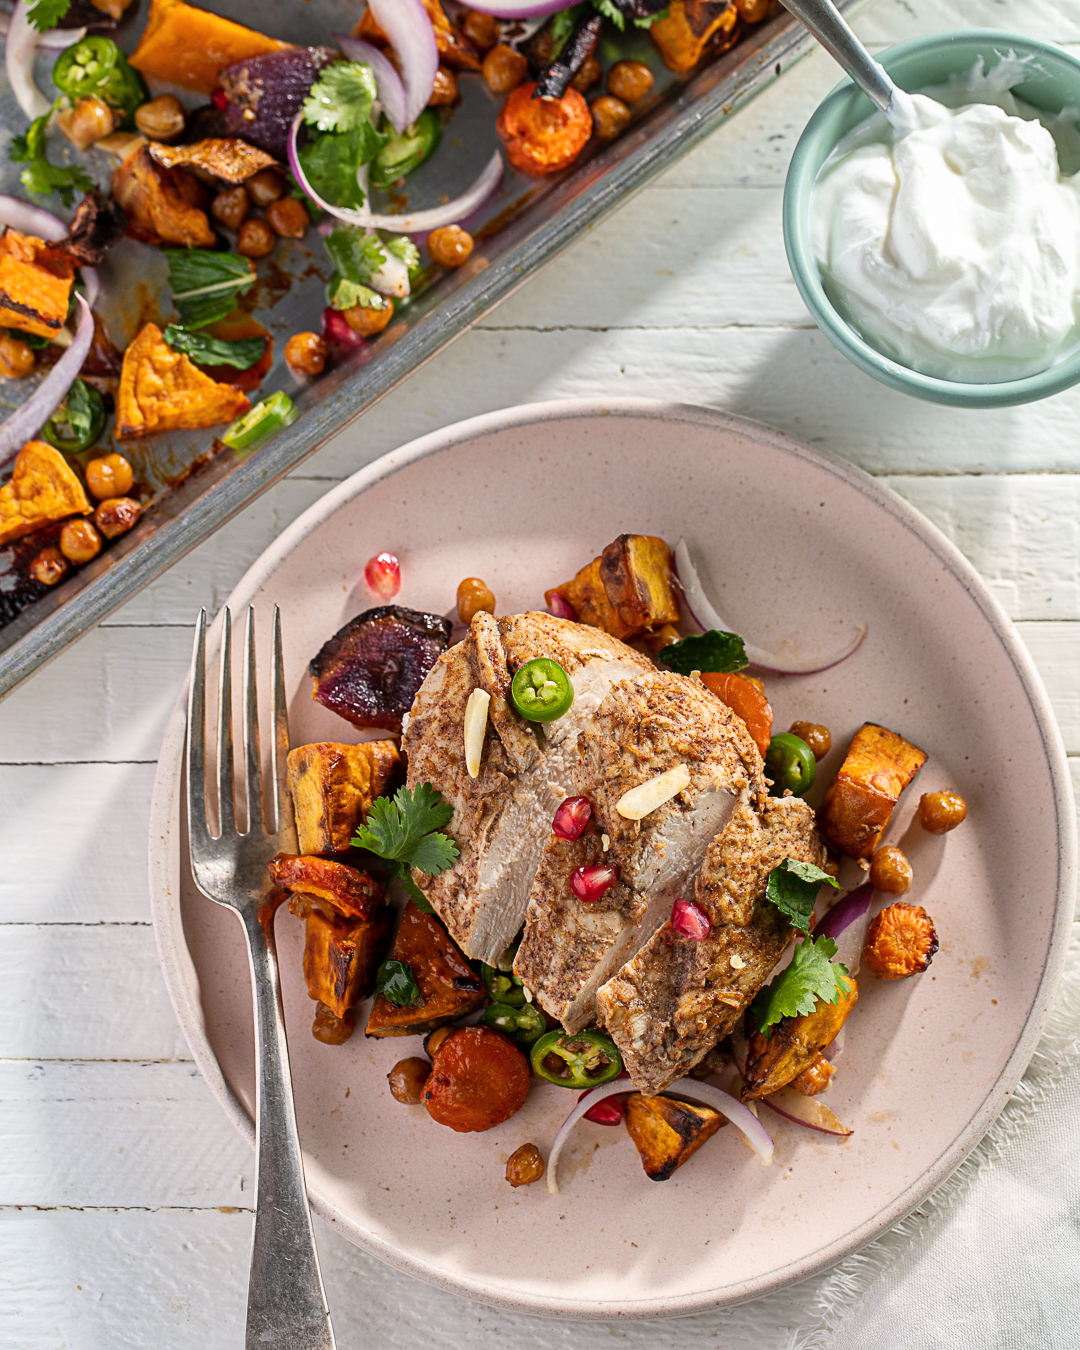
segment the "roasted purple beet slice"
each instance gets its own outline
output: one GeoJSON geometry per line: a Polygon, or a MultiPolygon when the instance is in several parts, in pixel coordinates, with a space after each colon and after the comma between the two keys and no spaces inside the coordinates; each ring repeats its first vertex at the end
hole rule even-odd
{"type": "Polygon", "coordinates": [[[308,668],[313,681],[313,698],[357,727],[401,731],[401,723],[426,675],[450,642],[451,624],[445,618],[390,604],[361,613],[334,635],[311,661],[308,668]]]}
{"type": "Polygon", "coordinates": [[[277,51],[236,62],[220,72],[221,86],[228,101],[224,112],[228,135],[241,137],[283,161],[286,157],[290,127],[310,88],[326,65],[338,57],[338,53],[327,47],[302,47],[277,51]]]}

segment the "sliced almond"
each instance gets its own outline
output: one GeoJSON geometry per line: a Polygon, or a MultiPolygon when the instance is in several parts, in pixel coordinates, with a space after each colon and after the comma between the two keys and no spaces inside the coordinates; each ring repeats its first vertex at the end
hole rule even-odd
{"type": "Polygon", "coordinates": [[[737,954],[732,954],[730,958],[730,964],[731,968],[740,970],[744,968],[746,964],[743,958],[737,954]]]}
{"type": "Polygon", "coordinates": [[[483,747],[486,733],[490,696],[484,689],[477,688],[472,691],[467,702],[464,716],[463,729],[466,766],[470,777],[474,779],[479,775],[483,747]]]}
{"type": "Polygon", "coordinates": [[[639,820],[650,814],[690,785],[690,772],[685,764],[680,764],[658,775],[624,794],[615,806],[618,813],[626,819],[639,820]]]}

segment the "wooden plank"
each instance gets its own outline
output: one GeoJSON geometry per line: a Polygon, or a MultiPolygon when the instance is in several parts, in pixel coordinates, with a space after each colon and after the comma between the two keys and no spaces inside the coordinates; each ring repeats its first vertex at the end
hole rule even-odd
{"type": "Polygon", "coordinates": [[[1077,679],[1077,672],[1080,668],[1080,624],[1050,621],[1042,623],[1019,623],[1017,627],[1046,686],[1061,732],[1067,753],[1074,755],[1080,754],[1080,683],[1077,679]]]}

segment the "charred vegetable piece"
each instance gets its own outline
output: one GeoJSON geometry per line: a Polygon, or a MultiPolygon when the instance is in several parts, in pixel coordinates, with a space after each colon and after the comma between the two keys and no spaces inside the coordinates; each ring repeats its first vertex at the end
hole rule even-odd
{"type": "Polygon", "coordinates": [[[633,1092],[626,1100],[624,1117],[627,1130],[639,1152],[646,1175],[655,1181],[665,1181],[726,1122],[725,1117],[710,1107],[692,1104],[665,1097],[650,1097],[633,1092]]]}
{"type": "Polygon", "coordinates": [[[68,312],[74,275],[74,264],[64,253],[34,237],[9,228],[0,237],[0,326],[16,328],[23,332],[47,339],[55,337],[64,325],[68,312]]]}
{"type": "Polygon", "coordinates": [[[398,606],[382,606],[361,613],[329,640],[312,660],[308,668],[313,681],[313,698],[358,728],[377,727],[400,732],[402,720],[426,675],[449,643],[451,624],[444,618],[398,606]]]}
{"type": "Polygon", "coordinates": [[[208,95],[218,87],[220,70],[242,60],[288,48],[288,44],[178,0],[152,0],[148,23],[137,48],[129,63],[148,77],[208,95]]]}
{"type": "Polygon", "coordinates": [[[309,997],[324,1004],[339,1018],[372,992],[377,969],[389,938],[392,925],[391,910],[382,906],[368,922],[328,918],[319,910],[312,908],[305,918],[305,947],[303,965],[309,997]]]}
{"type": "Polygon", "coordinates": [[[240,136],[284,162],[287,152],[289,133],[292,121],[300,111],[309,90],[323,69],[338,55],[327,47],[302,47],[276,51],[242,60],[220,71],[220,83],[226,99],[225,124],[230,135],[240,136]]]}
{"type": "Polygon", "coordinates": [[[593,53],[603,25],[603,15],[594,12],[582,18],[562,47],[558,55],[538,76],[533,97],[561,99],[593,53]]]}
{"type": "Polygon", "coordinates": [[[585,1030],[572,1035],[557,1030],[546,1034],[535,1043],[531,1052],[532,1070],[538,1077],[561,1086],[577,1090],[598,1086],[615,1078],[622,1072],[623,1065],[621,1056],[613,1041],[607,1035],[595,1030],[585,1030]]]}
{"type": "Polygon", "coordinates": [[[204,210],[208,195],[203,185],[196,179],[180,170],[169,170],[156,163],[144,143],[127,156],[113,174],[111,185],[112,195],[125,212],[127,235],[150,245],[174,244],[187,248],[214,249],[218,242],[204,210]]]}
{"type": "Polygon", "coordinates": [[[418,1005],[397,1006],[382,994],[375,1000],[365,1033],[375,1037],[419,1035],[474,1011],[487,1001],[483,985],[434,915],[422,913],[410,900],[403,912],[390,959],[407,965],[422,999],[418,1005]]]}
{"type": "Polygon", "coordinates": [[[650,35],[669,69],[678,74],[690,71],[702,58],[708,46],[712,55],[727,49],[737,38],[738,12],[731,0],[672,0],[666,17],[661,17],[650,27],[650,35]]]}
{"type": "Polygon", "coordinates": [[[334,743],[315,743],[293,749],[287,759],[288,786],[293,800],[299,846],[303,854],[338,852],[347,849],[354,833],[367,818],[373,801],[390,787],[401,766],[400,754],[395,742],[382,740],[353,745],[334,743]]]}
{"type": "Polygon", "coordinates": [[[118,439],[140,437],[168,430],[206,428],[230,421],[250,408],[248,398],[232,385],[216,382],[202,372],[183,354],[175,351],[165,342],[161,331],[155,324],[147,323],[125,352],[116,403],[116,435],[118,439]]]}
{"type": "Polygon", "coordinates": [[[819,812],[818,823],[823,834],[844,853],[853,858],[869,858],[874,853],[900,796],[927,759],[927,754],[895,732],[871,723],[865,723],[853,738],[837,777],[829,788],[819,812]]]}
{"type": "Polygon", "coordinates": [[[813,1012],[783,1019],[773,1026],[768,1038],[755,1031],[750,1039],[743,1094],[745,1100],[759,1099],[781,1089],[813,1064],[818,1057],[832,1042],[854,1007],[858,996],[857,982],[849,975],[846,980],[849,988],[835,1004],[819,999],[813,1012]]]}
{"type": "Polygon", "coordinates": [[[321,907],[330,911],[329,915],[369,921],[385,897],[384,888],[366,873],[342,863],[319,857],[279,853],[268,865],[269,874],[277,885],[294,893],[322,902],[321,907]]]}
{"type": "Polygon", "coordinates": [[[122,207],[95,187],[85,195],[76,210],[68,230],[67,238],[56,246],[78,265],[98,266],[111,248],[123,238],[125,230],[125,216],[122,207]]]}
{"type": "Polygon", "coordinates": [[[736,673],[708,672],[702,674],[702,683],[743,721],[763,757],[769,749],[773,719],[773,711],[766,695],[754,682],[736,673]]]}
{"type": "Polygon", "coordinates": [[[485,1010],[480,1022],[497,1030],[508,1036],[517,1044],[527,1049],[548,1031],[546,1019],[537,1007],[527,1002],[518,1007],[495,1003],[485,1010]]]}
{"type": "Polygon", "coordinates": [[[151,157],[166,168],[192,168],[200,172],[209,174],[231,185],[242,184],[264,169],[278,167],[274,156],[237,138],[208,138],[193,144],[172,146],[156,141],[148,147],[151,157]]]}
{"type": "Polygon", "coordinates": [[[618,638],[625,639],[668,624],[679,624],[681,615],[673,578],[671,549],[658,537],[624,534],[607,546],[602,554],[568,582],[545,594],[550,609],[552,596],[556,594],[569,604],[581,623],[600,628],[618,638]]]}
{"type": "Polygon", "coordinates": [[[34,440],[23,446],[15,460],[12,476],[0,489],[0,545],[8,543],[51,523],[60,521],[73,514],[88,515],[92,509],[79,479],[58,450],[43,441],[34,440]]]}
{"type": "Polygon", "coordinates": [[[505,143],[507,157],[515,169],[529,176],[538,177],[555,173],[571,165],[585,147],[592,132],[592,117],[583,96],[571,86],[559,100],[532,99],[536,86],[532,83],[518,85],[505,103],[496,124],[498,133],[505,143]]]}
{"type": "Polygon", "coordinates": [[[525,1055],[504,1036],[488,1027],[468,1027],[459,1029],[446,1038],[435,1055],[431,1073],[423,1090],[423,1103],[434,1120],[459,1132],[483,1131],[503,1122],[516,1113],[524,1103],[530,1086],[529,1065],[525,1055]]]}
{"type": "Polygon", "coordinates": [[[938,938],[931,918],[922,907],[904,902],[897,902],[882,910],[871,923],[863,953],[863,961],[872,974],[887,980],[902,979],[925,971],[938,949],[938,938]]]}

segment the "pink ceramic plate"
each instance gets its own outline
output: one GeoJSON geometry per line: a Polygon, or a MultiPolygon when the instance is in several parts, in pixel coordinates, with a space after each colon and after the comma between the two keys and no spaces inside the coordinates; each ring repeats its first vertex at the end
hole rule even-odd
{"type": "MultiPolygon", "coordinates": [[[[255,604],[264,653],[273,603],[282,606],[293,743],[354,736],[350,727],[311,701],[305,663],[331,633],[372,602],[360,578],[367,557],[388,548],[403,560],[402,604],[449,612],[461,577],[484,576],[505,613],[542,605],[544,588],[567,578],[624,530],[687,539],[722,615],[752,642],[796,655],[835,649],[857,621],[868,624],[868,638],[853,659],[821,676],[769,680],[779,728],[800,717],[830,725],[836,747],[818,775],[829,780],[855,727],[870,719],[902,731],[931,754],[914,792],[954,787],[969,801],[967,824],[943,839],[913,827],[914,793],[901,803],[888,836],[908,851],[916,876],[912,896],[934,915],[942,945],[928,975],[890,985],[866,976],[828,1104],[856,1132],[844,1143],[768,1116],[777,1158],[765,1168],[728,1127],[664,1184],[649,1182],[624,1130],[582,1123],[561,1162],[562,1193],[551,1198],[541,1184],[513,1191],[502,1178],[507,1155],[528,1139],[545,1150],[575,1097],[553,1085],[535,1088],[518,1116],[485,1134],[457,1135],[390,1097],[384,1077],[397,1058],[420,1050],[416,1039],[353,1040],[337,1049],[314,1042],[301,970],[302,926],[284,911],[278,921],[297,1106],[314,1208],[352,1242],[416,1277],[491,1304],[576,1319],[684,1315],[757,1297],[830,1266],[905,1216],[962,1161],[1000,1110],[1031,1056],[1059,969],[1073,897],[1074,819],[1065,755],[1042,685],[1013,629],[963,556],[905,502],[858,470],[751,422],[702,409],[631,400],[547,404],[484,416],[395,451],[336,488],[295,522],[246,575],[230,600],[234,615],[255,604]]],[[[161,755],[151,825],[151,876],[160,953],[172,997],[195,1058],[231,1119],[252,1137],[253,1051],[247,964],[236,919],[197,894],[184,863],[180,805],[183,711],[179,700],[161,755]]]]}

